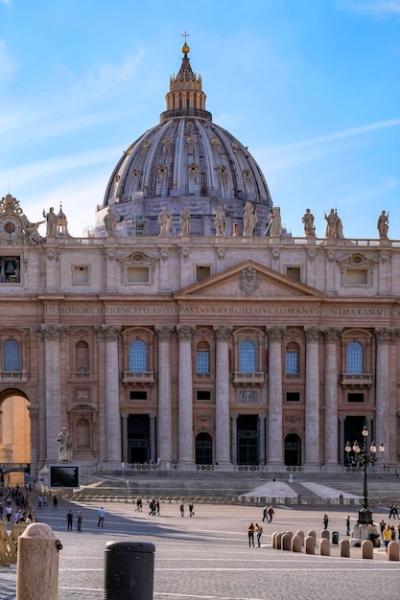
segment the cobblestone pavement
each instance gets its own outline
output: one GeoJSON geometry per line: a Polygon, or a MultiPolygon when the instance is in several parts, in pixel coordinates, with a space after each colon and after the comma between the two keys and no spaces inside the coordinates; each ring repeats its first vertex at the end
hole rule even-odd
{"type": "MultiPolygon", "coordinates": [[[[270,548],[270,535],[274,530],[321,529],[323,511],[277,508],[273,524],[264,524],[262,548],[249,548],[246,534],[249,521],[260,521],[261,510],[253,507],[229,506],[197,506],[194,518],[180,517],[177,504],[161,505],[161,517],[150,517],[145,507],[142,514],[137,513],[131,504],[106,504],[107,515],[104,529],[97,529],[96,507],[72,505],[74,512],[82,508],[84,516],[82,533],[66,533],[66,506],[61,506],[56,512],[51,509],[42,512],[39,516],[56,530],[64,546],[60,556],[60,600],[100,600],[102,596],[104,544],[108,541],[128,540],[153,542],[156,546],[154,598],[158,600],[296,600],[310,599],[373,600],[397,600],[400,595],[400,563],[388,563],[382,549],[376,549],[373,562],[360,560],[358,550],[352,550],[352,558],[309,556],[276,551],[270,548]]],[[[0,568],[0,600],[15,599],[15,568],[0,568]]],[[[347,513],[330,511],[329,529],[345,533],[345,518],[347,513]]],[[[375,513],[376,521],[383,517],[375,513]]]]}

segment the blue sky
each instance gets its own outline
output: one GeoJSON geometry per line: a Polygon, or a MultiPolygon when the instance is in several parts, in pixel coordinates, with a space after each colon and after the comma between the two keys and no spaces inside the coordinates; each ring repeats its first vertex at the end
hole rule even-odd
{"type": "Polygon", "coordinates": [[[347,237],[376,237],[376,219],[382,208],[390,211],[390,236],[400,240],[400,0],[207,0],[187,1],[83,0],[0,0],[0,196],[10,191],[19,198],[30,220],[40,220],[41,210],[62,201],[73,234],[80,235],[85,228],[93,224],[96,205],[100,204],[109,175],[124,149],[146,129],[158,123],[170,75],[179,69],[183,30],[190,31],[191,60],[194,71],[201,73],[214,121],[228,129],[250,148],[267,178],[275,205],[280,205],[284,223],[294,235],[302,235],[301,217],[307,206],[315,213],[319,236],[325,232],[323,212],[337,206],[347,237]]]}

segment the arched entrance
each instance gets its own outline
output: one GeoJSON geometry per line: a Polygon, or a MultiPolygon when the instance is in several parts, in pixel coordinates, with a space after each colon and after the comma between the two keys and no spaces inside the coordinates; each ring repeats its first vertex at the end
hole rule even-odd
{"type": "Polygon", "coordinates": [[[258,465],[258,415],[239,415],[237,419],[237,461],[239,465],[258,465]]]}
{"type": "Polygon", "coordinates": [[[212,439],[210,435],[206,432],[202,432],[197,435],[195,440],[196,448],[196,464],[208,465],[212,465],[212,439]]]}
{"type": "Polygon", "coordinates": [[[285,439],[284,444],[284,460],[286,466],[300,466],[302,461],[301,456],[301,441],[300,437],[296,434],[288,434],[285,439]]]}
{"type": "Polygon", "coordinates": [[[7,389],[0,392],[0,484],[13,486],[17,484],[22,485],[25,483],[25,472],[29,472],[31,460],[31,421],[30,416],[29,401],[25,394],[19,390],[15,389],[7,389]]]}

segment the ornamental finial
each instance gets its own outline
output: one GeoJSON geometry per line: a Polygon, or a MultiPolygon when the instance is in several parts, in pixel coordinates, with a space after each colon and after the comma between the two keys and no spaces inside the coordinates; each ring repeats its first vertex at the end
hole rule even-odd
{"type": "Polygon", "coordinates": [[[181,36],[184,37],[184,44],[182,47],[182,51],[185,56],[189,53],[190,49],[189,45],[187,43],[187,37],[191,36],[190,35],[188,32],[184,31],[182,35],[181,33],[181,36]]]}

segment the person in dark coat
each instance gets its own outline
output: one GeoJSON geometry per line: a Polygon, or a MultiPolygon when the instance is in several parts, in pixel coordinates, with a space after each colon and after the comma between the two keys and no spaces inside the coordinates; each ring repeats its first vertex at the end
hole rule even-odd
{"type": "Polygon", "coordinates": [[[71,531],[72,533],[73,525],[73,514],[71,509],[69,509],[67,513],[66,519],[67,521],[67,531],[71,531]]]}

